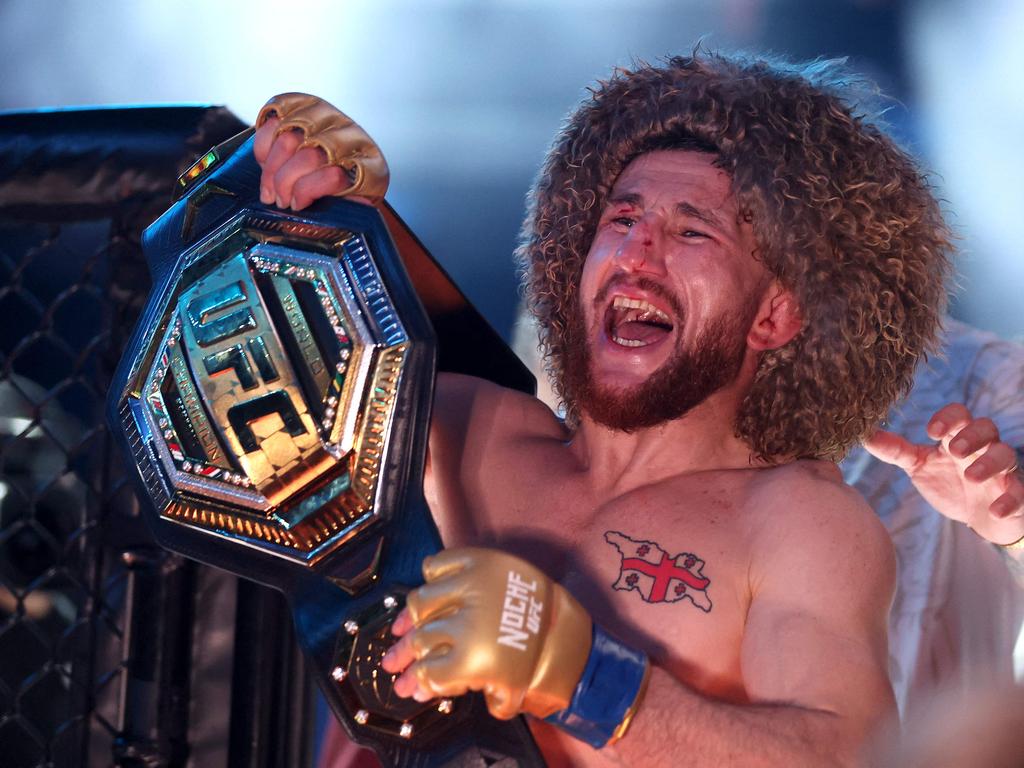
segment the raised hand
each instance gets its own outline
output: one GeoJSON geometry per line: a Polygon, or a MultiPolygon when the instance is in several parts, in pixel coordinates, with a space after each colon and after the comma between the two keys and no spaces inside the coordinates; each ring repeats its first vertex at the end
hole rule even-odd
{"type": "Polygon", "coordinates": [[[878,459],[897,466],[905,471],[922,497],[946,517],[966,523],[985,539],[998,544],[1010,544],[1024,537],[1024,488],[1015,449],[1001,440],[997,426],[990,418],[975,418],[964,404],[952,403],[934,413],[927,426],[928,435],[938,443],[920,446],[894,433],[878,430],[865,444],[865,448],[878,459]]]}
{"type": "Polygon", "coordinates": [[[262,202],[299,211],[324,196],[345,196],[372,205],[383,198],[389,182],[389,169],[377,145],[360,126],[328,102],[309,94],[287,93],[272,97],[262,109],[256,121],[254,156],[263,168],[260,197],[262,202]]]}

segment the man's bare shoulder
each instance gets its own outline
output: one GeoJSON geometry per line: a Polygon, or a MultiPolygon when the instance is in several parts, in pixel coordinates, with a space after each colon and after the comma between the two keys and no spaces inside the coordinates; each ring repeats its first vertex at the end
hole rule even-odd
{"type": "Polygon", "coordinates": [[[797,568],[806,573],[832,574],[834,583],[842,583],[859,578],[891,594],[895,577],[895,555],[889,534],[875,513],[856,490],[844,482],[837,468],[829,462],[804,460],[761,471],[751,487],[749,501],[753,508],[757,534],[754,538],[752,576],[761,575],[770,580],[782,567],[797,568]]]}
{"type": "Polygon", "coordinates": [[[832,462],[812,460],[800,460],[756,472],[749,490],[751,503],[765,523],[779,532],[804,531],[812,536],[816,530],[850,532],[859,531],[864,535],[888,544],[889,536],[884,526],[858,491],[844,481],[838,468],[832,462]]]}
{"type": "Polygon", "coordinates": [[[563,441],[569,436],[564,424],[545,404],[535,397],[479,378],[453,373],[438,374],[435,397],[434,425],[461,430],[464,434],[471,435],[479,430],[496,431],[507,439],[526,438],[552,439],[563,441]]]}

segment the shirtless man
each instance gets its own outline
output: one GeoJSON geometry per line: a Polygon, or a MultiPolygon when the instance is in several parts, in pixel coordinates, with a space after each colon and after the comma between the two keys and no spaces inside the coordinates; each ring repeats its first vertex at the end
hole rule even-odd
{"type": "MultiPolygon", "coordinates": [[[[554,765],[736,765],[811,766],[855,764],[868,732],[894,708],[886,668],[886,617],[893,590],[895,563],[886,531],[857,494],[844,484],[833,461],[867,432],[910,383],[914,365],[934,339],[943,303],[949,241],[935,201],[913,162],[845,103],[822,65],[804,74],[701,54],[615,75],[581,106],[557,140],[536,184],[519,254],[566,414],[564,422],[537,400],[480,380],[439,376],[426,482],[429,500],[448,550],[424,563],[427,585],[413,593],[393,629],[401,638],[383,663],[399,676],[396,691],[422,699],[482,689],[496,716],[527,713],[547,761],[554,765]]],[[[256,134],[264,201],[297,207],[350,187],[350,180],[272,112],[256,134]]]]}

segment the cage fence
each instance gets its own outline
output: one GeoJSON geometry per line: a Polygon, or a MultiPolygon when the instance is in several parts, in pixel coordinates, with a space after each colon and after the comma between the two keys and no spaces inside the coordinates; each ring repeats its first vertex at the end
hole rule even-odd
{"type": "Polygon", "coordinates": [[[159,549],[147,532],[127,466],[113,444],[104,421],[106,389],[151,286],[140,244],[142,230],[166,207],[177,172],[197,154],[243,127],[224,109],[200,108],[98,110],[0,115],[0,766],[132,766],[301,765],[308,761],[311,693],[291,633],[289,613],[280,596],[159,549]]]}

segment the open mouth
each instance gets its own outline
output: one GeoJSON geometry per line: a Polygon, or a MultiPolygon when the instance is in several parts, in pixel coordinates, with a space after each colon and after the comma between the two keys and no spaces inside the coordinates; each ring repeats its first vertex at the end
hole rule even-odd
{"type": "Polygon", "coordinates": [[[605,330],[608,338],[614,343],[623,347],[636,348],[646,347],[661,342],[671,334],[674,326],[667,314],[645,300],[616,296],[606,309],[605,316],[605,330]]]}

